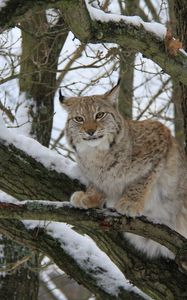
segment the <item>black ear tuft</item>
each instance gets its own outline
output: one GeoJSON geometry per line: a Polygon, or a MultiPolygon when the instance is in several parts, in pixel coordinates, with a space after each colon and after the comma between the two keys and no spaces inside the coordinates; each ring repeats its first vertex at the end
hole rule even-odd
{"type": "Polygon", "coordinates": [[[62,105],[63,102],[65,97],[62,95],[61,90],[60,88],[59,90],[59,100],[62,105]]]}
{"type": "Polygon", "coordinates": [[[116,107],[117,103],[118,95],[119,97],[120,86],[120,82],[121,78],[119,78],[117,83],[109,92],[105,93],[105,96],[114,107],[116,107]]]}
{"type": "Polygon", "coordinates": [[[118,85],[119,85],[121,81],[121,77],[119,77],[117,84],[118,85]]]}

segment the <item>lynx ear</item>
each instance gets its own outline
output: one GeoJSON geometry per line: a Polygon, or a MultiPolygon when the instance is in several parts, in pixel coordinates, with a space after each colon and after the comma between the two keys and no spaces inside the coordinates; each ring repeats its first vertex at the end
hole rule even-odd
{"type": "Polygon", "coordinates": [[[105,94],[105,95],[108,100],[109,101],[110,101],[113,106],[117,105],[117,100],[119,95],[120,87],[120,82],[121,80],[120,77],[117,83],[110,91],[105,94]]]}
{"type": "Polygon", "coordinates": [[[59,93],[59,101],[62,107],[66,110],[68,110],[69,103],[68,102],[66,98],[64,98],[66,97],[62,95],[61,90],[60,88],[59,93]]]}

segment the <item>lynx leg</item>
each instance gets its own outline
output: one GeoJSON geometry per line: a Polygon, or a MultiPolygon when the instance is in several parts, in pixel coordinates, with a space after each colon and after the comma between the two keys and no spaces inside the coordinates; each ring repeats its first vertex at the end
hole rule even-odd
{"type": "Polygon", "coordinates": [[[119,213],[129,216],[134,217],[143,215],[144,207],[144,203],[143,198],[138,200],[133,199],[128,196],[122,196],[124,197],[120,198],[118,202],[116,203],[115,208],[119,213]]]}
{"type": "Polygon", "coordinates": [[[146,202],[149,196],[153,182],[153,176],[150,175],[145,178],[143,178],[138,182],[130,187],[125,191],[125,195],[121,197],[118,201],[115,206],[115,208],[119,213],[124,214],[128,216],[134,217],[138,216],[143,215],[144,210],[146,202]]]}

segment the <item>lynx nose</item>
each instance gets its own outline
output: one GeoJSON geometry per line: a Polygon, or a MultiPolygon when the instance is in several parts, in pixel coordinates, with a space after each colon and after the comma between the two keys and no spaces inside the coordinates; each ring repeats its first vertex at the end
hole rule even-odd
{"type": "Polygon", "coordinates": [[[95,129],[88,129],[86,132],[88,135],[93,136],[94,132],[95,134],[95,129]]]}

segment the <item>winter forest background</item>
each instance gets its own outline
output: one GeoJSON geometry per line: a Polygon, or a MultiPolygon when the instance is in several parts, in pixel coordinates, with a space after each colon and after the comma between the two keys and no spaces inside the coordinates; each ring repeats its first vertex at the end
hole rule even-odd
{"type": "MultiPolygon", "coordinates": [[[[111,89],[121,76],[121,85],[119,99],[119,109],[125,117],[139,120],[156,118],[168,126],[172,131],[182,148],[185,148],[187,109],[187,56],[185,52],[187,43],[187,1],[163,0],[70,0],[28,1],[0,0],[0,107],[2,114],[0,122],[0,168],[1,172],[0,185],[1,192],[0,197],[1,218],[0,223],[0,299],[34,299],[88,300],[95,299],[187,299],[186,275],[182,273],[175,262],[160,260],[151,262],[136,254],[131,247],[121,241],[118,222],[114,220],[116,214],[111,213],[106,220],[114,230],[103,229],[107,223],[100,227],[98,226],[103,220],[102,212],[93,212],[89,214],[72,208],[68,203],[60,205],[58,201],[68,201],[71,193],[86,184],[75,164],[73,153],[67,146],[64,136],[65,113],[59,105],[58,96],[59,88],[65,96],[100,94],[111,89]],[[166,42],[167,28],[170,35],[181,41],[176,40],[174,47],[166,42]],[[126,281],[124,274],[133,285],[126,281]]],[[[154,228],[150,223],[144,220],[130,222],[126,220],[127,230],[148,236],[153,236],[180,257],[179,250],[186,245],[186,241],[166,228],[154,228]]]]}

